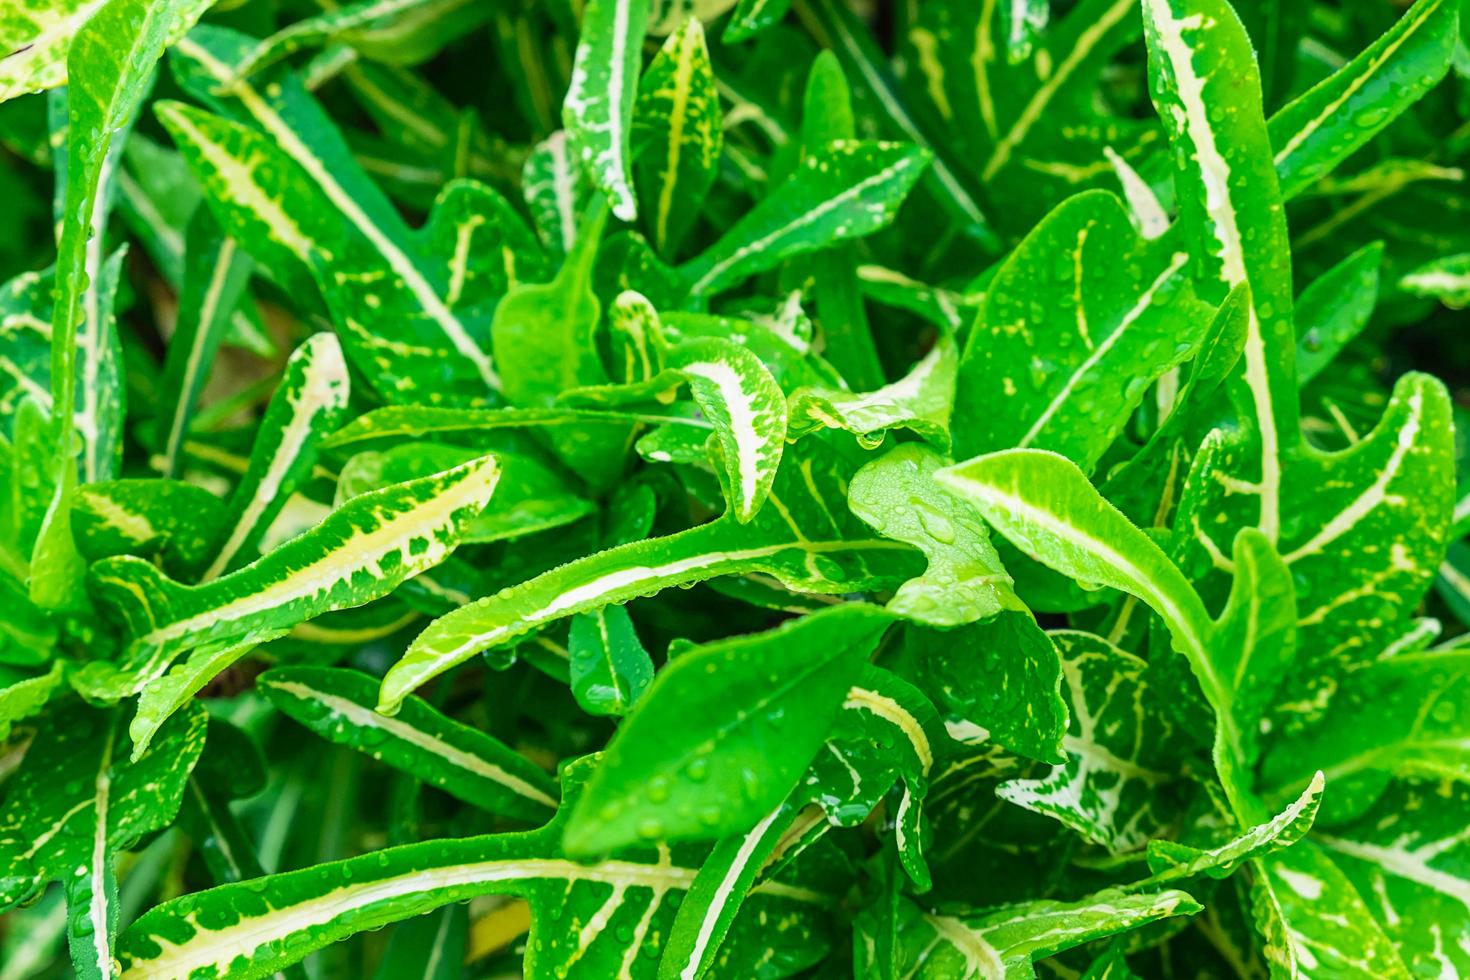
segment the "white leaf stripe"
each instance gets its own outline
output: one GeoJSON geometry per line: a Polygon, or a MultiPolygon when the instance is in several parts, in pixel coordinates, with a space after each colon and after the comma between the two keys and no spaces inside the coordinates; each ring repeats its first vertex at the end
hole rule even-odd
{"type": "Polygon", "coordinates": [[[906,545],[887,540],[861,540],[857,541],[788,541],[755,548],[711,551],[652,566],[638,566],[608,573],[558,594],[537,609],[526,612],[514,621],[485,630],[459,634],[455,645],[437,650],[436,626],[446,622],[448,617],[441,618],[416,639],[404,656],[387,674],[377,710],[391,714],[403,696],[434,676],[481,651],[490,649],[543,623],[605,604],[607,597],[627,591],[664,587],[710,574],[712,569],[728,568],[734,572],[749,563],[790,552],[805,552],[810,555],[879,549],[908,550],[906,545]]]}
{"type": "Polygon", "coordinates": [[[279,498],[285,479],[316,436],[323,416],[332,416],[346,406],[348,397],[348,372],[339,342],[333,334],[315,334],[295,355],[302,359],[301,389],[291,402],[292,414],[279,439],[265,471],[240,510],[230,534],[200,581],[209,582],[224,573],[259,527],[262,517],[279,498]]]}
{"type": "MultiPolygon", "coordinates": [[[[1124,337],[1129,328],[1152,304],[1156,296],[1178,273],[1188,262],[1188,254],[1176,253],[1167,267],[1138,299],[1134,306],[1127,312],[1117,326],[1101,344],[1097,345],[1071,375],[1067,381],[1033,423],[1017,445],[1021,448],[1028,448],[1040,434],[1055,414],[1068,400],[1078,385],[1095,369],[1116,343],[1124,337]]],[[[1084,308],[1081,303],[1077,305],[1079,324],[1084,316],[1084,308]]]]}
{"type": "Polygon", "coordinates": [[[913,715],[894,699],[876,691],[854,686],[849,692],[843,706],[847,709],[867,711],[883,719],[898,728],[913,747],[925,775],[932,769],[934,758],[932,747],[921,723],[913,715]]]}
{"type": "Polygon", "coordinates": [[[202,380],[200,376],[206,366],[203,362],[212,328],[237,247],[233,239],[226,237],[221,244],[202,302],[180,385],[180,396],[171,415],[164,455],[164,467],[167,474],[176,473],[180,461],[182,444],[189,416],[192,412],[194,396],[202,380]]]}
{"type": "Polygon", "coordinates": [[[1415,18],[1405,24],[1403,32],[1392,41],[1367,64],[1364,71],[1354,77],[1337,98],[1324,105],[1321,112],[1309,120],[1288,139],[1275,155],[1274,162],[1278,168],[1328,121],[1333,118],[1346,103],[1375,77],[1381,68],[1391,61],[1394,54],[1418,32],[1448,0],[1430,0],[1408,16],[1415,18]]]}
{"type": "MultiPolygon", "coordinates": [[[[415,896],[429,896],[447,889],[533,879],[602,883],[613,887],[649,889],[656,894],[672,889],[686,891],[695,878],[696,870],[680,866],[612,860],[589,866],[559,858],[520,858],[466,863],[403,873],[374,881],[350,882],[319,896],[243,918],[233,924],[212,930],[193,920],[194,934],[180,943],[161,935],[148,935],[147,944],[158,947],[158,953],[129,962],[122,975],[123,980],[177,980],[205,970],[223,976],[237,959],[249,959],[262,947],[323,926],[351,911],[415,896]]],[[[769,896],[825,905],[827,897],[811,890],[778,882],[766,882],[752,890],[769,896]]]]}
{"type": "MultiPolygon", "coordinates": [[[[185,38],[177,44],[178,50],[203,66],[228,94],[237,98],[289,156],[299,164],[346,218],[379,252],[428,317],[439,327],[456,351],[470,361],[489,388],[499,391],[500,383],[488,356],[470,336],[464,325],[447,306],[409,255],[374,222],[295,132],[248,83],[235,78],[231,68],[218,60],[204,47],[185,38]]],[[[237,164],[242,176],[249,180],[249,170],[237,164]]]]}
{"type": "Polygon", "coordinates": [[[1410,396],[1408,415],[1399,431],[1391,455],[1370,485],[1346,507],[1329,520],[1307,541],[1282,558],[1288,564],[1321,552],[1334,541],[1353,530],[1359,523],[1390,500],[1388,489],[1408,456],[1414,449],[1422,427],[1424,402],[1423,387],[1416,387],[1410,396]]]}
{"type": "Polygon", "coordinates": [[[315,701],[359,728],[377,730],[430,753],[445,762],[474,776],[495,782],[526,798],[555,809],[557,801],[545,792],[490,761],[464,750],[400,720],[380,714],[343,697],[320,691],[300,682],[276,680],[266,677],[261,684],[304,701],[315,701]]]}
{"type": "Polygon", "coordinates": [[[1080,34],[1075,44],[1052,73],[1033,95],[1016,120],[997,143],[981,172],[982,179],[988,184],[1010,160],[1016,148],[1024,142],[1033,126],[1041,119],[1052,100],[1081,64],[1116,25],[1134,8],[1135,0],[1118,0],[1080,34]]]}
{"type": "Polygon", "coordinates": [[[93,839],[89,867],[85,869],[91,880],[88,919],[93,931],[92,941],[101,977],[114,976],[106,885],[109,805],[110,793],[110,772],[117,727],[110,724],[95,783],[95,806],[93,839]]]}
{"type": "Polygon", "coordinates": [[[691,293],[698,294],[708,289],[730,269],[749,256],[764,251],[780,240],[861,198],[864,192],[888,183],[911,169],[923,165],[924,159],[913,156],[905,156],[839,193],[822,201],[804,214],[755,240],[736,249],[726,258],[714,264],[690,285],[691,293]]]}
{"type": "MultiPolygon", "coordinates": [[[[324,554],[256,591],[184,618],[157,626],[139,639],[143,643],[157,646],[189,636],[217,624],[244,619],[296,601],[324,594],[339,582],[353,578],[360,571],[380,572],[387,556],[398,555],[401,565],[424,567],[437,563],[449,549],[438,538],[443,529],[450,527],[456,514],[488,500],[498,477],[498,469],[492,456],[456,467],[455,477],[431,500],[391,515],[375,528],[349,538],[342,547],[324,554]],[[414,544],[427,538],[431,542],[428,548],[416,549],[414,544]]],[[[223,587],[233,576],[224,576],[211,585],[223,587]]],[[[235,574],[243,574],[256,566],[247,566],[235,574]]],[[[367,502],[371,494],[356,499],[367,502]]]]}
{"type": "Polygon", "coordinates": [[[762,845],[771,826],[785,811],[784,805],[778,807],[761,820],[745,837],[715,891],[706,910],[685,966],[680,973],[680,980],[696,980],[702,973],[706,958],[715,951],[710,947],[722,913],[733,896],[737,883],[750,864],[755,853],[762,845]]]}
{"type": "MultiPolygon", "coordinates": [[[[1221,278],[1231,289],[1248,280],[1243,241],[1232,196],[1231,168],[1219,147],[1204,96],[1205,81],[1194,68],[1194,48],[1184,39],[1184,30],[1199,31],[1204,25],[1203,15],[1175,18],[1168,0],[1145,0],[1145,13],[1158,32],[1160,46],[1169,63],[1184,125],[1204,187],[1205,205],[1214,234],[1220,245],[1221,278]]],[[[1256,304],[1253,299],[1245,344],[1245,376],[1252,398],[1261,447],[1260,517],[1258,526],[1273,544],[1280,534],[1281,450],[1267,363],[1267,354],[1256,304]]]]}

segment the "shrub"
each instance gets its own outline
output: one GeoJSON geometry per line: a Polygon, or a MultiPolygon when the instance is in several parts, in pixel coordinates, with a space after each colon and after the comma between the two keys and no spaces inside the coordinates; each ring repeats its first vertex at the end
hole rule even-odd
{"type": "Polygon", "coordinates": [[[1459,0],[1242,4],[1218,0],[952,0],[849,6],[842,0],[358,0],[338,6],[261,0],[56,0],[0,19],[7,275],[0,301],[0,587],[0,977],[53,976],[103,977],[808,977],[1451,976],[1470,974],[1470,664],[1461,641],[1470,599],[1450,394],[1415,363],[1459,371],[1467,348],[1448,311],[1470,302],[1466,49],[1459,0]]]}

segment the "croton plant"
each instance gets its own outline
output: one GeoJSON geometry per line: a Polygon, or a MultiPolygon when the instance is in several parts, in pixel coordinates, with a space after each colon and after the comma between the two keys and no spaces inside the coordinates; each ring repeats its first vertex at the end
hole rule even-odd
{"type": "Polygon", "coordinates": [[[1465,977],[1470,962],[1470,494],[1458,500],[1454,392],[1467,379],[1470,288],[1470,6],[1452,0],[930,0],[3,0],[0,4],[0,488],[0,978],[778,978],[1465,977]]]}

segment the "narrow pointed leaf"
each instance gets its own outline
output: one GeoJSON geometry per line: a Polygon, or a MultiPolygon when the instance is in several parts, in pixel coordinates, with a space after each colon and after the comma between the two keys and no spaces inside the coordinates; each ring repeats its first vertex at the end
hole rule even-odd
{"type": "Polygon", "coordinates": [[[562,117],[574,149],[599,189],[606,195],[616,217],[630,222],[638,215],[630,167],[633,110],[641,64],[642,44],[648,28],[650,0],[590,0],[583,12],[571,82],[563,106],[562,117]]]}
{"type": "Polygon", "coordinates": [[[409,699],[396,717],[388,718],[372,710],[378,687],[371,678],[358,672],[331,668],[278,667],[262,675],[257,682],[263,694],[284,712],[329,741],[353,747],[490,812],[532,822],[547,819],[557,805],[557,787],[551,778],[495,738],[451,719],[418,698],[409,699]]]}

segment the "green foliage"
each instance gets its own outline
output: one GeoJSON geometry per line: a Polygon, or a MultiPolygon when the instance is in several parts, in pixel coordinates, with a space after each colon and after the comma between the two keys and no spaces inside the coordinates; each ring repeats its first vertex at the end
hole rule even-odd
{"type": "Polygon", "coordinates": [[[1470,304],[1470,12],[1461,0],[1056,0],[555,0],[55,0],[0,3],[0,398],[0,978],[637,978],[1390,977],[1470,975],[1470,492],[1463,309],[1470,304]]]}

